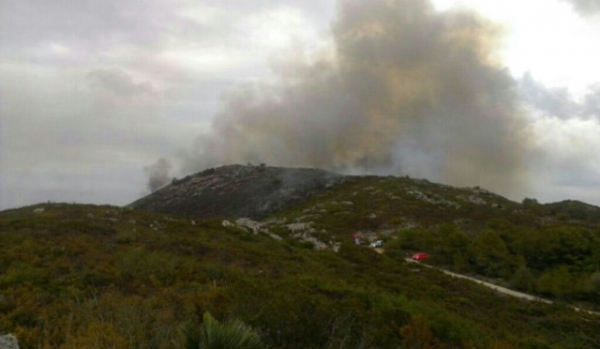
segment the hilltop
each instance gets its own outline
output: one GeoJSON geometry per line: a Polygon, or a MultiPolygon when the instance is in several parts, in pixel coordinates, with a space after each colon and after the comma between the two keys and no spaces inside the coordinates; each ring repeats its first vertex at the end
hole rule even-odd
{"type": "Polygon", "coordinates": [[[342,179],[341,175],[317,169],[269,167],[264,165],[254,166],[230,165],[217,168],[213,168],[179,179],[174,179],[172,183],[147,196],[128,205],[128,207],[152,212],[179,215],[195,216],[201,218],[228,217],[240,217],[261,218],[278,211],[292,206],[306,199],[315,193],[333,185],[342,179]]]}

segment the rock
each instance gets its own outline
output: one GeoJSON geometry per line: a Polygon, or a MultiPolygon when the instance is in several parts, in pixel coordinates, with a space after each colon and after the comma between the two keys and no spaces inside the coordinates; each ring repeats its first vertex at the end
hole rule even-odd
{"type": "Polygon", "coordinates": [[[295,223],[287,224],[286,226],[291,232],[295,232],[300,231],[310,230],[314,231],[314,229],[312,229],[312,226],[313,222],[308,222],[306,223],[295,223]]]}
{"type": "Polygon", "coordinates": [[[283,240],[280,236],[273,233],[269,233],[269,236],[274,239],[279,241],[283,240]]]}
{"type": "Polygon", "coordinates": [[[32,211],[35,213],[42,213],[46,210],[43,208],[37,208],[32,211]]]}
{"type": "Polygon", "coordinates": [[[0,336],[0,349],[19,349],[19,347],[17,339],[14,335],[10,334],[6,334],[8,335],[4,335],[0,336]]]}
{"type": "Polygon", "coordinates": [[[261,228],[262,224],[261,223],[248,218],[240,218],[235,221],[235,222],[238,226],[247,228],[252,229],[252,230],[254,234],[259,234],[257,233],[261,232],[261,228]]]}

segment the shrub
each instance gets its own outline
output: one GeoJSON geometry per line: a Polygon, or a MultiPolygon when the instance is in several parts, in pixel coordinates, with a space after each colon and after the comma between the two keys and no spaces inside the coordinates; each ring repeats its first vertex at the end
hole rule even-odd
{"type": "Polygon", "coordinates": [[[203,322],[200,331],[196,331],[188,327],[184,330],[186,337],[186,348],[215,349],[261,349],[265,347],[257,331],[238,319],[227,320],[222,323],[213,318],[209,312],[205,312],[203,316],[203,322]]]}

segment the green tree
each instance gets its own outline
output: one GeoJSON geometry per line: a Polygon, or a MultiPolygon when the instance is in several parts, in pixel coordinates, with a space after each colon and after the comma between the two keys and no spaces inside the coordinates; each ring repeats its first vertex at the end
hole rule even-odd
{"type": "Polygon", "coordinates": [[[557,297],[558,298],[563,298],[570,295],[576,291],[574,279],[566,266],[563,266],[558,269],[544,273],[537,281],[536,288],[539,292],[557,297]]]}
{"type": "Polygon", "coordinates": [[[474,257],[475,265],[478,272],[488,276],[508,278],[511,275],[516,263],[511,257],[510,253],[505,243],[501,238],[497,232],[487,229],[483,231],[471,245],[471,253],[474,257]]]}
{"type": "Polygon", "coordinates": [[[439,240],[437,236],[432,231],[425,229],[413,229],[400,232],[399,236],[401,248],[414,251],[418,250],[431,251],[434,247],[439,245],[439,240]]]}
{"type": "Polygon", "coordinates": [[[440,241],[435,250],[434,257],[437,262],[449,265],[452,265],[460,269],[466,269],[468,265],[469,253],[468,249],[469,243],[469,237],[462,231],[457,228],[453,225],[446,224],[441,226],[438,232],[439,239],[440,241]]]}
{"type": "Polygon", "coordinates": [[[535,285],[535,279],[530,269],[523,265],[521,265],[517,270],[513,276],[510,283],[513,288],[524,291],[529,292],[533,290],[535,285]]]}

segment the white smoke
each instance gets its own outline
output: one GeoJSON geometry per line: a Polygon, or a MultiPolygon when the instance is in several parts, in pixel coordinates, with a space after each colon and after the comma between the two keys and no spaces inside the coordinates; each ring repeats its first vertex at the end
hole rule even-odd
{"type": "Polygon", "coordinates": [[[279,65],[279,84],[257,83],[240,87],[229,95],[222,110],[214,119],[211,132],[199,138],[184,167],[188,172],[222,164],[260,162],[285,166],[311,166],[347,172],[408,173],[456,185],[479,185],[505,193],[518,191],[524,180],[524,163],[527,140],[523,133],[525,124],[518,107],[518,85],[496,59],[495,52],[501,38],[495,25],[473,13],[461,11],[437,13],[427,0],[340,0],[337,18],[332,26],[333,46],[330,53],[312,61],[296,57],[279,65]]]}

